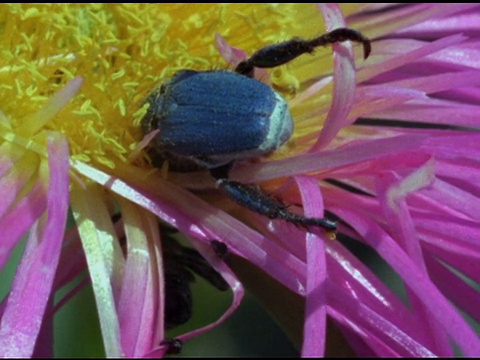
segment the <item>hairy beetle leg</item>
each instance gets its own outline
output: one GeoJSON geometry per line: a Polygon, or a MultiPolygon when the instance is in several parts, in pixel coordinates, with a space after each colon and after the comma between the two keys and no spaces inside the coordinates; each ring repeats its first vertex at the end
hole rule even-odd
{"type": "Polygon", "coordinates": [[[298,38],[294,38],[288,41],[282,42],[277,44],[269,45],[257,51],[249,58],[239,63],[235,69],[235,72],[252,77],[254,67],[265,68],[273,68],[285,64],[306,53],[312,53],[317,47],[324,46],[338,42],[351,41],[362,43],[364,52],[364,59],[368,57],[371,51],[371,44],[370,40],[358,31],[348,28],[338,28],[313,39],[309,40],[298,38]]]}
{"type": "Polygon", "coordinates": [[[335,231],[337,227],[336,222],[323,218],[310,218],[290,212],[284,204],[276,200],[257,187],[224,178],[221,178],[216,181],[217,186],[225,191],[229,195],[232,200],[254,212],[267,216],[271,219],[281,219],[292,223],[298,226],[307,227],[313,226],[322,228],[329,231],[335,231]]]}
{"type": "Polygon", "coordinates": [[[213,250],[218,257],[223,260],[226,260],[228,255],[229,255],[229,251],[228,246],[224,243],[220,241],[214,239],[210,241],[210,245],[213,250]]]}

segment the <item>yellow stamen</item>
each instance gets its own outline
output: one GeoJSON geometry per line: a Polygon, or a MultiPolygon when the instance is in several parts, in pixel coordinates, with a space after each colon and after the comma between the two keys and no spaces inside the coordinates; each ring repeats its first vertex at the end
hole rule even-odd
{"type": "MultiPolygon", "coordinates": [[[[263,5],[179,5],[109,4],[77,5],[55,4],[48,5],[14,4],[0,6],[0,46],[4,60],[0,65],[0,108],[11,121],[13,131],[25,136],[46,130],[60,131],[68,136],[73,158],[103,164],[114,169],[116,162],[126,162],[131,151],[142,138],[139,123],[146,110],[144,100],[150,92],[178,70],[186,68],[202,70],[227,68],[214,44],[215,32],[219,33],[233,46],[243,48],[250,54],[267,44],[286,40],[293,36],[312,37],[325,31],[319,11],[312,5],[267,4],[263,5]],[[82,76],[84,83],[79,93],[59,111],[45,106],[54,94],[75,76],[82,76]]],[[[315,59],[308,57],[274,71],[273,82],[284,93],[303,89],[302,81],[316,76],[322,72],[328,73],[332,62],[315,63],[315,71],[304,71],[301,64],[311,64],[315,59]]],[[[330,54],[330,49],[318,53],[330,54]]]]}

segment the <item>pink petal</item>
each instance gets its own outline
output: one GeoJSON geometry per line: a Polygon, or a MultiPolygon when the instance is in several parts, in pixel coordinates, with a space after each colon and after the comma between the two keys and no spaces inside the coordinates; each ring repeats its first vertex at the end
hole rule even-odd
{"type": "Polygon", "coordinates": [[[106,355],[119,357],[122,353],[118,317],[116,311],[116,300],[121,288],[121,273],[123,256],[111,222],[110,216],[105,204],[102,200],[103,193],[95,185],[91,185],[85,190],[73,187],[71,193],[71,204],[84,249],[96,301],[106,355]]]}
{"type": "Polygon", "coordinates": [[[449,37],[440,39],[430,43],[421,43],[411,40],[387,40],[375,42],[374,49],[379,49],[372,52],[372,57],[386,57],[378,64],[361,69],[358,75],[359,81],[372,78],[377,75],[384,74],[389,71],[393,70],[405,65],[408,65],[417,60],[427,56],[438,52],[443,49],[450,48],[454,45],[460,43],[467,38],[460,34],[456,34],[449,37]]]}
{"type": "MultiPolygon", "coordinates": [[[[478,343],[476,335],[457,312],[439,292],[435,286],[431,283],[428,277],[424,275],[411,260],[378,225],[373,222],[368,220],[361,215],[361,211],[358,206],[353,210],[346,210],[344,205],[331,207],[338,214],[344,219],[348,221],[350,225],[354,227],[356,231],[370,241],[375,250],[389,263],[418,297],[429,311],[431,319],[433,319],[448,332],[451,337],[455,340],[465,354],[471,356],[480,352],[480,346],[478,343]]],[[[355,206],[350,197],[350,206],[355,206]]]]}
{"type": "Polygon", "coordinates": [[[480,310],[478,306],[480,299],[480,294],[474,286],[468,284],[462,279],[451,271],[432,256],[426,256],[426,261],[430,274],[432,274],[432,279],[435,284],[450,300],[454,302],[456,306],[460,308],[479,323],[480,320],[480,310]]]}
{"type": "MultiPolygon", "coordinates": [[[[322,238],[313,233],[308,232],[306,239],[307,267],[306,298],[304,333],[304,342],[302,348],[302,356],[309,357],[316,356],[314,357],[323,356],[325,352],[326,328],[326,283],[327,273],[324,241],[329,241],[326,236],[322,238]]],[[[323,217],[323,203],[317,179],[298,176],[295,179],[300,189],[305,209],[305,216],[312,217],[323,217]]]]}
{"type": "Polygon", "coordinates": [[[225,262],[216,255],[210,245],[206,245],[198,242],[192,242],[194,246],[200,253],[213,267],[217,271],[221,274],[224,279],[229,285],[233,292],[233,296],[232,303],[222,316],[214,322],[201,328],[182,335],[178,337],[180,340],[185,341],[205,333],[220,325],[232,315],[238,308],[244,296],[244,289],[242,284],[230,268],[225,263],[225,262]]]}
{"type": "Polygon", "coordinates": [[[480,15],[477,8],[473,7],[463,14],[455,14],[455,16],[448,16],[437,18],[433,18],[401,30],[398,32],[404,36],[410,37],[437,38],[447,36],[452,33],[478,34],[479,28],[478,24],[480,23],[480,15]]]}
{"type": "Polygon", "coordinates": [[[120,199],[120,203],[123,221],[126,227],[127,249],[127,259],[124,266],[122,288],[118,302],[118,313],[123,351],[126,357],[138,357],[142,356],[159,343],[164,337],[163,331],[164,327],[163,318],[163,289],[159,289],[159,284],[163,284],[163,267],[160,248],[155,248],[161,243],[158,234],[158,220],[150,214],[146,213],[127,201],[120,199]],[[137,229],[143,229],[153,230],[144,232],[137,229]],[[145,235],[149,236],[148,240],[145,235]]]}
{"type": "Polygon", "coordinates": [[[406,122],[421,123],[427,123],[443,125],[449,125],[453,123],[459,126],[475,126],[479,123],[477,115],[480,111],[480,107],[462,104],[463,105],[450,103],[439,100],[434,100],[430,99],[422,102],[417,101],[406,103],[391,107],[384,111],[380,108],[369,115],[371,118],[383,120],[394,120],[401,119],[406,122]]]}
{"type": "MultiPolygon", "coordinates": [[[[382,317],[390,322],[407,336],[427,346],[433,342],[430,332],[424,330],[424,328],[412,326],[415,321],[415,317],[410,311],[390,289],[369,269],[359,260],[338,242],[329,242],[327,249],[328,255],[327,260],[327,264],[329,271],[329,276],[328,281],[340,286],[347,292],[352,302],[356,303],[360,302],[377,313],[377,315],[382,317]]],[[[337,320],[343,322],[340,312],[337,316],[337,320]]],[[[354,326],[351,331],[357,331],[354,326]]],[[[335,302],[331,305],[335,308],[335,302]]],[[[358,333],[362,337],[362,331],[358,333]]],[[[351,237],[356,238],[357,234],[351,237]]]]}
{"type": "MultiPolygon", "coordinates": [[[[381,195],[380,202],[385,214],[384,217],[388,220],[388,224],[390,232],[395,234],[396,241],[399,243],[419,269],[425,274],[427,273],[420,242],[415,230],[410,212],[406,202],[407,195],[431,184],[434,178],[434,169],[433,162],[431,161],[397,183],[396,182],[396,176],[388,174],[379,182],[380,193],[381,195]]],[[[437,353],[447,356],[453,355],[444,329],[439,328],[435,323],[431,321],[428,312],[414,293],[408,289],[411,306],[417,317],[418,321],[423,322],[436,339],[437,353]],[[438,340],[443,338],[443,342],[438,340]]]]}
{"type": "MultiPolygon", "coordinates": [[[[340,129],[346,125],[347,116],[353,104],[356,81],[356,77],[353,56],[352,46],[349,41],[344,43],[336,43],[333,45],[334,55],[334,85],[332,103],[324,127],[321,132],[317,142],[310,150],[310,152],[316,151],[320,148],[324,147],[333,139],[340,129]]],[[[346,26],[342,13],[338,6],[330,4],[331,5],[319,5],[325,20],[328,31],[329,30],[346,26]]]]}
{"type": "Polygon", "coordinates": [[[28,136],[37,133],[40,129],[44,128],[45,124],[53,118],[57,113],[61,111],[70,100],[76,95],[83,83],[83,77],[78,76],[71,80],[59,91],[49,99],[48,103],[43,107],[34,115],[31,117],[27,118],[17,130],[20,133],[28,136]]]}
{"type": "Polygon", "coordinates": [[[128,180],[129,184],[118,178],[113,177],[78,161],[73,161],[72,165],[77,171],[126,198],[151,211],[165,221],[175,225],[181,232],[194,238],[202,239],[206,242],[210,239],[220,239],[226,243],[228,247],[239,251],[253,263],[263,268],[266,272],[289,288],[296,292],[303,293],[304,289],[303,285],[305,272],[300,270],[305,266],[300,260],[278,245],[234,218],[203,201],[184,189],[180,188],[169,182],[163,180],[159,177],[154,179],[158,185],[155,189],[154,195],[141,188],[146,185],[142,178],[149,176],[147,172],[143,173],[138,169],[122,168],[122,178],[128,180]],[[205,216],[205,214],[215,214],[215,216],[205,216]],[[265,257],[268,252],[269,258],[265,257]]]}
{"type": "Polygon", "coordinates": [[[0,269],[4,266],[11,252],[23,235],[30,229],[32,225],[41,215],[47,207],[47,196],[44,184],[40,181],[35,184],[27,195],[18,202],[14,208],[0,219],[0,231],[2,235],[2,241],[0,245],[0,269]]]}
{"type": "Polygon", "coordinates": [[[220,34],[216,33],[215,36],[215,41],[219,52],[227,63],[233,68],[237,66],[239,62],[246,59],[248,56],[246,52],[240,49],[230,46],[228,43],[220,34]]]}
{"type": "Polygon", "coordinates": [[[328,283],[329,305],[330,307],[329,312],[338,322],[344,322],[346,326],[353,328],[356,332],[361,334],[363,339],[373,351],[381,351],[376,355],[389,354],[385,352],[388,349],[391,354],[398,354],[398,356],[414,356],[429,357],[434,355],[430,350],[390,322],[390,317],[386,318],[383,317],[365,304],[346,293],[344,289],[330,281],[328,283]],[[378,347],[381,343],[383,346],[378,347]]]}
{"type": "Polygon", "coordinates": [[[69,182],[69,158],[68,147],[66,139],[51,135],[48,145],[50,177],[49,182],[47,215],[39,219],[31,230],[26,249],[18,269],[0,326],[0,352],[3,356],[14,357],[27,357],[32,355],[45,311],[47,303],[50,299],[54,277],[60,253],[61,245],[65,229],[68,206],[69,182]]]}
{"type": "MultiPolygon", "coordinates": [[[[278,178],[317,171],[329,172],[336,168],[340,168],[382,159],[392,156],[390,162],[395,162],[398,166],[402,166],[402,163],[397,161],[399,156],[406,154],[411,154],[410,151],[420,148],[425,139],[422,135],[397,136],[388,138],[382,138],[371,140],[358,140],[350,142],[346,145],[337,149],[307,154],[282,160],[259,164],[237,165],[232,172],[232,178],[245,182],[258,182],[278,178]]],[[[412,157],[413,163],[418,164],[418,158],[412,157]]],[[[422,159],[426,158],[422,155],[422,159]]]]}
{"type": "Polygon", "coordinates": [[[10,171],[23,155],[26,153],[20,149],[15,145],[10,142],[5,142],[0,145],[0,177],[2,177],[9,171],[10,171]]]}
{"type": "Polygon", "coordinates": [[[420,4],[404,7],[393,8],[379,16],[373,17],[371,15],[355,14],[349,18],[349,27],[358,28],[357,24],[361,24],[361,30],[368,34],[374,34],[379,37],[386,34],[390,34],[397,30],[405,28],[411,25],[422,23],[424,21],[460,12],[466,10],[475,8],[477,4],[442,4],[442,7],[435,4],[425,3],[427,4],[420,4]],[[369,21],[365,21],[363,17],[368,17],[369,21]]]}

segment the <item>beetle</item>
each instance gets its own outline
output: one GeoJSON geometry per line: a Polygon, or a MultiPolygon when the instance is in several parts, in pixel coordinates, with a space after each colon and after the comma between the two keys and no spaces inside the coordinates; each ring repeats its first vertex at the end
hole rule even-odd
{"type": "MultiPolygon", "coordinates": [[[[171,329],[188,321],[192,316],[192,310],[193,302],[191,285],[195,280],[194,273],[207,281],[217,289],[223,291],[230,289],[229,285],[223,278],[207,261],[199,252],[192,248],[181,245],[174,237],[176,230],[161,224],[160,227],[162,242],[165,279],[165,329],[171,329]]],[[[216,240],[212,240],[217,246],[221,243],[216,240]]]]}
{"type": "MultiPolygon", "coordinates": [[[[217,289],[223,291],[230,289],[229,285],[223,278],[221,274],[217,272],[199,252],[192,248],[184,246],[177,241],[176,236],[179,231],[159,221],[159,230],[161,235],[164,276],[165,298],[164,311],[165,329],[172,329],[189,321],[192,317],[193,297],[191,286],[195,281],[195,275],[200,276],[217,289]]],[[[213,250],[218,256],[222,255],[222,260],[225,260],[228,254],[228,249],[225,244],[217,240],[211,240],[210,243],[213,250]]],[[[120,236],[120,244],[126,254],[127,240],[125,236],[120,236]]],[[[175,351],[181,343],[178,339],[174,339],[169,350],[175,351]]],[[[117,222],[122,217],[119,213],[112,216],[112,222],[117,222]]]]}
{"type": "Polygon", "coordinates": [[[316,226],[331,231],[336,231],[336,222],[323,218],[310,218],[290,212],[284,204],[265,193],[258,187],[237,182],[229,179],[229,171],[235,161],[265,155],[277,149],[289,139],[293,132],[293,122],[286,100],[270,87],[253,78],[254,68],[273,68],[289,62],[305,53],[312,53],[317,47],[349,40],[362,43],[365,59],[369,56],[371,49],[370,40],[359,32],[349,28],[339,28],[310,40],[298,38],[261,48],[249,58],[239,63],[233,71],[223,70],[206,71],[180,70],[168,81],[152,92],[147,101],[150,105],[141,122],[144,135],[159,128],[159,132],[149,145],[149,153],[153,159],[168,160],[175,170],[188,171],[201,168],[207,169],[215,180],[217,187],[221,188],[237,203],[253,211],[273,219],[281,219],[305,227],[316,226]]]}

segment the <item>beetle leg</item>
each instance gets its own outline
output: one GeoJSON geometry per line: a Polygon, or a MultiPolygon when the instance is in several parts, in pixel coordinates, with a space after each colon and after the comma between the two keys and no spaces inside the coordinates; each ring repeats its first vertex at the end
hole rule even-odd
{"type": "Polygon", "coordinates": [[[254,212],[267,216],[272,219],[281,219],[303,227],[309,227],[314,226],[323,228],[329,231],[335,231],[337,227],[336,222],[322,218],[310,218],[297,214],[291,212],[287,210],[287,206],[271,197],[258,187],[230,180],[225,176],[220,177],[217,175],[228,173],[229,168],[224,168],[219,171],[216,168],[211,171],[212,176],[216,179],[217,186],[225,191],[229,195],[232,200],[254,212]]]}
{"type": "Polygon", "coordinates": [[[176,355],[180,354],[183,347],[183,343],[180,339],[176,338],[166,338],[159,344],[162,346],[166,346],[167,348],[165,353],[169,355],[176,355]]]}
{"type": "Polygon", "coordinates": [[[309,40],[298,38],[294,38],[288,41],[282,42],[277,44],[269,45],[257,51],[249,58],[239,63],[235,69],[236,72],[253,78],[253,71],[254,67],[265,68],[273,68],[287,63],[301,55],[307,53],[312,53],[317,47],[349,40],[363,44],[364,56],[365,60],[371,52],[371,44],[369,39],[359,32],[355,30],[347,28],[339,28],[324,34],[316,38],[309,40]]]}
{"type": "Polygon", "coordinates": [[[223,260],[226,260],[229,254],[229,249],[227,245],[223,242],[214,239],[210,241],[210,245],[213,250],[218,257],[223,260]]]}

